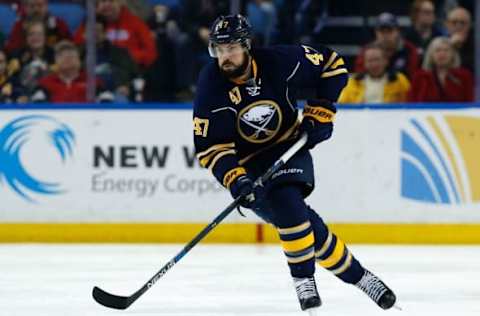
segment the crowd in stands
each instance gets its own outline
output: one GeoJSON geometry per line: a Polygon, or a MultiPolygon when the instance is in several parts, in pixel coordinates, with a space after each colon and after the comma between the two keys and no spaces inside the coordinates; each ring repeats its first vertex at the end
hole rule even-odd
{"type": "Polygon", "coordinates": [[[412,25],[403,35],[396,17],[390,13],[383,13],[378,16],[375,27],[375,38],[373,42],[365,46],[355,60],[354,74],[350,79],[340,98],[340,102],[347,103],[383,103],[406,102],[474,102],[473,92],[474,88],[473,71],[474,65],[474,47],[471,26],[471,14],[464,8],[458,6],[447,13],[446,27],[443,31],[435,24],[434,5],[430,0],[416,0],[413,5],[412,16],[412,25]]]}
{"type": "MultiPolygon", "coordinates": [[[[87,102],[87,79],[85,59],[88,53],[86,42],[93,39],[96,44],[96,83],[96,102],[144,102],[189,100],[194,96],[196,79],[201,67],[210,60],[207,49],[210,25],[217,16],[231,13],[231,0],[95,0],[96,13],[95,38],[86,40],[85,0],[59,1],[49,0],[0,0],[0,12],[14,12],[16,18],[9,29],[3,27],[5,34],[0,34],[0,103],[59,102],[87,102]],[[75,19],[53,14],[49,7],[59,3],[82,9],[75,19]]],[[[376,15],[370,26],[368,16],[364,15],[362,31],[369,29],[363,45],[347,63],[351,73],[349,81],[340,98],[341,103],[455,102],[473,102],[475,59],[472,20],[473,0],[412,0],[403,2],[410,10],[407,24],[394,9],[376,15]]],[[[248,16],[253,28],[254,46],[285,44],[329,45],[327,33],[332,11],[345,16],[369,6],[370,1],[324,0],[244,0],[239,2],[241,12],[248,16]]],[[[345,41],[363,37],[353,34],[345,36],[345,41]]],[[[338,47],[339,54],[345,53],[338,47]]]]}

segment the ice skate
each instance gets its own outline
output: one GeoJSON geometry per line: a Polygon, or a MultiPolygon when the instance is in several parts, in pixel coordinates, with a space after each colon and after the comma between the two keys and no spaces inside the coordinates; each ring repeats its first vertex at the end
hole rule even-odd
{"type": "Polygon", "coordinates": [[[379,278],[366,269],[365,272],[361,279],[355,286],[360,289],[370,297],[377,305],[383,309],[389,309],[394,306],[396,301],[396,297],[392,290],[386,286],[386,284],[379,278]]]}
{"type": "Polygon", "coordinates": [[[297,294],[302,311],[306,311],[312,316],[316,315],[317,308],[321,306],[321,300],[317,291],[315,280],[313,276],[312,277],[300,278],[294,278],[294,283],[297,294]]]}

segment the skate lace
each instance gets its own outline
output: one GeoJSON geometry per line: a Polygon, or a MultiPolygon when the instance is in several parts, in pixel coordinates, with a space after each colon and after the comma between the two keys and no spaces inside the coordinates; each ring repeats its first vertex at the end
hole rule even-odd
{"type": "Polygon", "coordinates": [[[302,279],[295,279],[295,286],[298,297],[300,300],[307,299],[311,297],[315,297],[318,295],[316,289],[315,282],[313,278],[306,278],[302,279]]]}
{"type": "Polygon", "coordinates": [[[381,280],[377,277],[367,271],[366,271],[364,275],[360,281],[355,285],[359,288],[369,296],[373,300],[377,303],[382,296],[387,290],[387,289],[381,280]]]}

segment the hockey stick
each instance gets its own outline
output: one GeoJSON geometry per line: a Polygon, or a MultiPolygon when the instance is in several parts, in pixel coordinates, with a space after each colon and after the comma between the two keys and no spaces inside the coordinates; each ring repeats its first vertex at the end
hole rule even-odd
{"type": "MultiPolygon", "coordinates": [[[[136,292],[129,296],[120,296],[109,293],[95,286],[93,289],[92,294],[93,298],[100,304],[111,308],[125,310],[151,287],[179,261],[200,241],[240,204],[239,203],[243,196],[240,196],[231,203],[207,226],[194,238],[173,258],[168,262],[136,292]]],[[[307,140],[307,135],[303,134],[299,140],[288,150],[266,171],[264,175],[258,178],[255,182],[255,186],[262,185],[266,181],[277,171],[296,153],[303,147],[307,140]]]]}

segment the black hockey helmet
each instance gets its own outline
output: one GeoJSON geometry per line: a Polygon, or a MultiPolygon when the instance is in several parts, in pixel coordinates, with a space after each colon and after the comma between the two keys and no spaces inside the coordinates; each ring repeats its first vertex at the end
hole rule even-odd
{"type": "Polygon", "coordinates": [[[251,26],[248,20],[243,16],[239,14],[234,15],[219,16],[211,26],[209,38],[209,52],[211,57],[217,57],[214,45],[232,43],[241,43],[248,51],[251,47],[251,26]]]}

